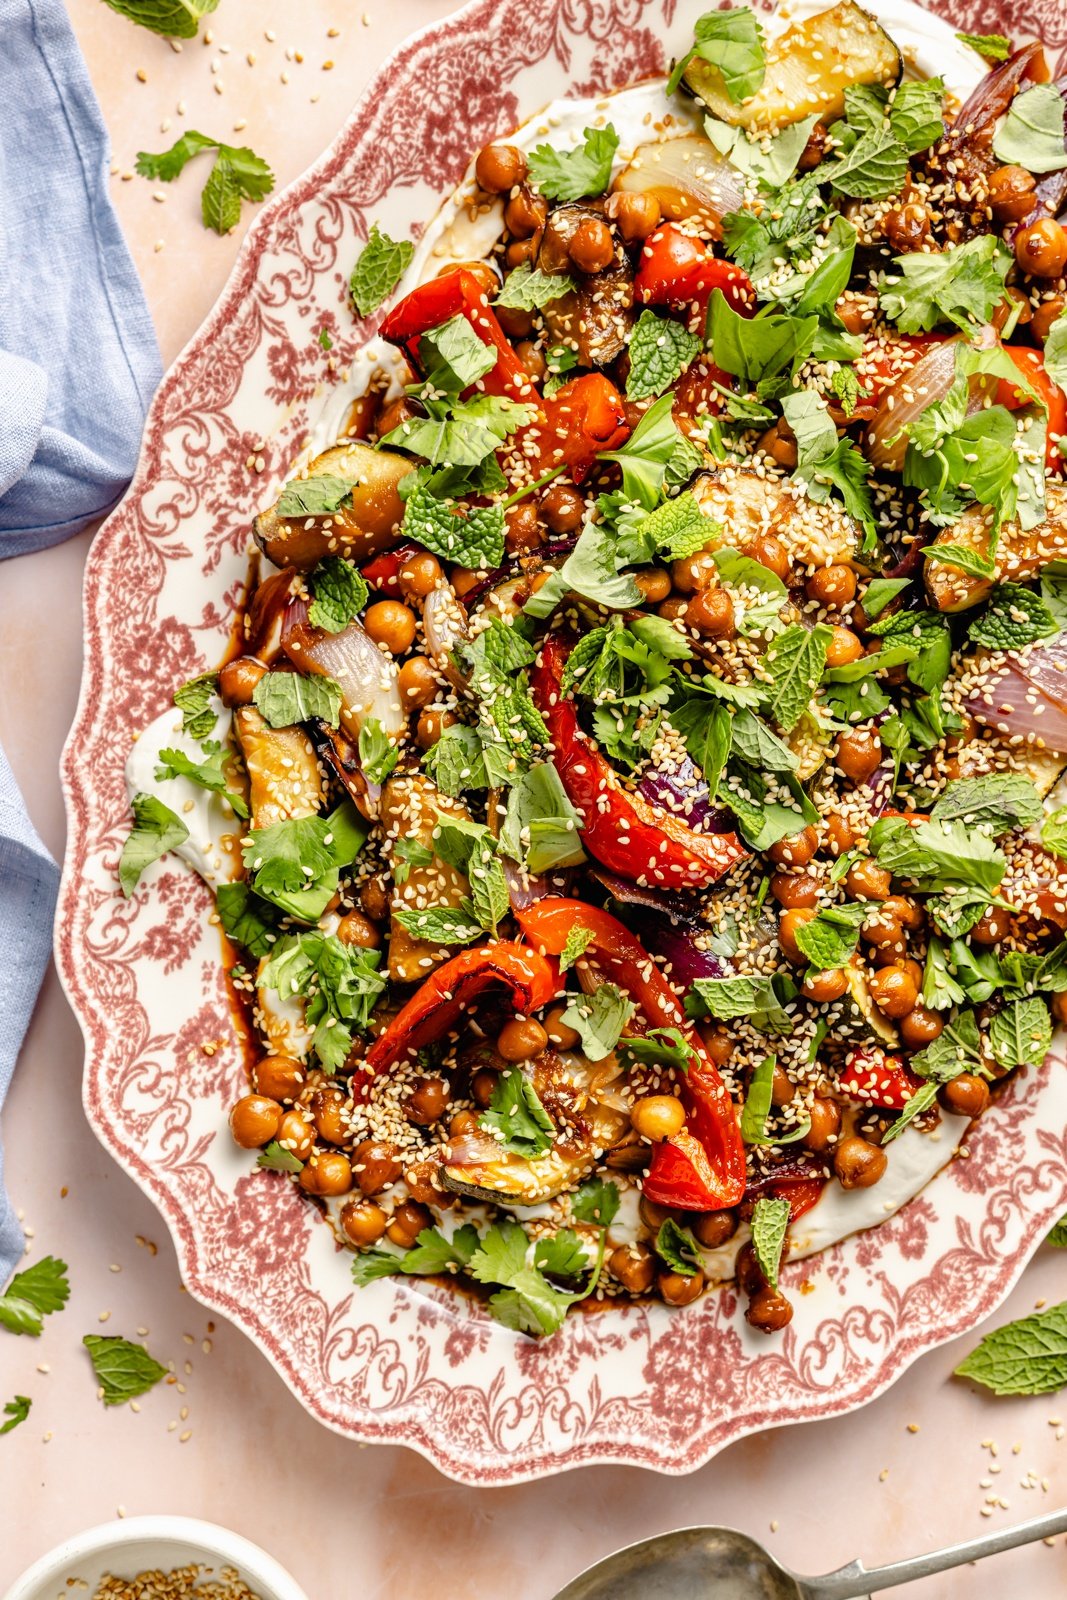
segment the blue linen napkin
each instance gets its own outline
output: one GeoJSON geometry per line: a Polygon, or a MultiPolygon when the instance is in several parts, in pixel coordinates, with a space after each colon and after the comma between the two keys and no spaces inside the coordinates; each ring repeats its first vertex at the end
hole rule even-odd
{"type": "MultiPolygon", "coordinates": [[[[110,509],[122,494],[135,466],[145,411],[160,377],[160,360],[148,308],[110,201],[107,133],[62,0],[0,0],[0,560],[58,543],[110,509]]],[[[58,872],[32,827],[6,761],[0,751],[0,994],[0,1106],[4,1098],[48,960],[58,872]]],[[[0,1169],[0,1288],[22,1251],[22,1234],[4,1194],[0,1169]]],[[[3,623],[3,580],[0,576],[0,628],[3,623]]]]}

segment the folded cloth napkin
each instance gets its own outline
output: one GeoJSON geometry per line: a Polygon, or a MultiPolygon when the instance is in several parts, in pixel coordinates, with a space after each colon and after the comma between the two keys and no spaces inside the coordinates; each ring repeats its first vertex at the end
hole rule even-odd
{"type": "MultiPolygon", "coordinates": [[[[135,467],[145,410],[160,377],[159,353],[143,293],[110,202],[108,137],[62,0],[0,0],[0,559],[58,543],[107,511],[118,500],[135,467]]],[[[6,761],[0,751],[0,994],[0,1105],[5,1093],[47,963],[58,871],[32,828],[6,761]]],[[[0,1288],[21,1252],[22,1234],[4,1196],[0,1173],[0,1288]]]]}

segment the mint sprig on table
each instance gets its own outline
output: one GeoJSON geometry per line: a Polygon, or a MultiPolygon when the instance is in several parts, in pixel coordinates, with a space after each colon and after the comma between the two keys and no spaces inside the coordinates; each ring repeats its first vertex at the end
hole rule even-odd
{"type": "Polygon", "coordinates": [[[999,1395],[1030,1395],[1052,1393],[1067,1385],[1067,1301],[988,1333],[955,1370],[957,1376],[971,1379],[999,1395]]]}
{"type": "Polygon", "coordinates": [[[217,9],[220,0],[105,0],[112,9],[136,24],[166,37],[190,40],[197,35],[201,18],[217,9]]]}
{"type": "Polygon", "coordinates": [[[158,153],[138,152],[136,169],[140,175],[156,181],[173,182],[193,158],[208,150],[214,150],[217,155],[200,198],[204,226],[222,235],[229,232],[239,223],[242,200],[261,202],[274,188],[274,176],[268,164],[248,147],[234,147],[195,130],[189,130],[166,151],[158,153]]]}
{"type": "Polygon", "coordinates": [[[147,1392],[167,1375],[167,1369],[152,1357],[144,1346],[117,1336],[86,1335],[82,1341],[89,1354],[105,1406],[120,1405],[147,1392]]]}

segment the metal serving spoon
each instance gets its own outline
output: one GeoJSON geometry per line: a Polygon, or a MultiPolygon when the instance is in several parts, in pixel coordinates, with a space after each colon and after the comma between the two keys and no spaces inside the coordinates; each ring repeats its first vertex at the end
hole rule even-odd
{"type": "Polygon", "coordinates": [[[871,1593],[906,1583],[1015,1547],[1067,1531],[1066,1509],[984,1537],[869,1571],[858,1560],[834,1572],[819,1577],[803,1577],[787,1570],[750,1536],[731,1529],[712,1527],[684,1529],[646,1539],[619,1551],[592,1566],[561,1590],[553,1600],[860,1600],[871,1593]]]}

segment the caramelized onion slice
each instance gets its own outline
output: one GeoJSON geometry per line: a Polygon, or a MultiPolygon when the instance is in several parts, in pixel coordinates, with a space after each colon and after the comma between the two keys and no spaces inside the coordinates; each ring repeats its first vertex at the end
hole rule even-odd
{"type": "Polygon", "coordinates": [[[671,220],[692,218],[705,226],[714,238],[721,238],[721,218],[728,213],[740,209],[744,191],[744,176],[704,136],[693,135],[641,146],[612,186],[616,191],[648,194],[657,199],[664,217],[671,220]]]}
{"type": "Polygon", "coordinates": [[[366,719],[377,718],[386,734],[397,737],[406,727],[398,686],[398,671],[394,662],[383,654],[368,636],[359,622],[353,621],[342,632],[331,634],[298,622],[288,628],[283,639],[283,648],[298,671],[317,673],[333,679],[342,690],[341,723],[351,737],[356,740],[366,719]]]}
{"type": "Polygon", "coordinates": [[[1061,635],[1044,644],[1037,644],[1024,651],[1010,653],[992,669],[983,685],[967,700],[967,709],[977,722],[993,728],[1004,737],[1040,741],[1045,748],[1067,754],[1067,635],[1061,635]]]}

